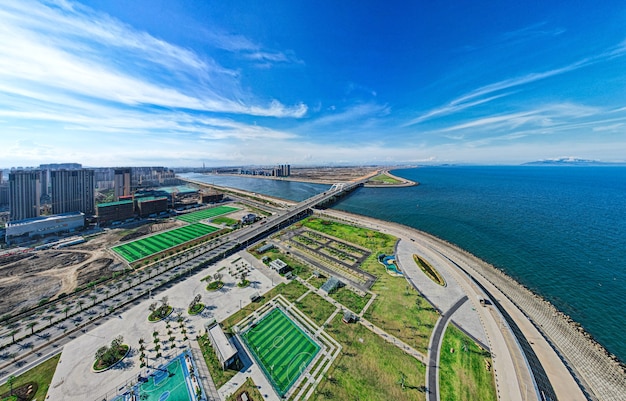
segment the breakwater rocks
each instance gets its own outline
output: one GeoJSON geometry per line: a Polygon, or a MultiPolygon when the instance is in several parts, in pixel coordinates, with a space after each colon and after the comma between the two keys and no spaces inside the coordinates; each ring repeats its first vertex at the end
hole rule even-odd
{"type": "Polygon", "coordinates": [[[446,247],[446,251],[461,258],[474,271],[469,274],[478,274],[493,284],[513,303],[517,306],[549,342],[592,400],[620,401],[626,399],[626,366],[616,356],[611,354],[577,323],[567,315],[558,310],[548,301],[522,285],[499,269],[479,259],[470,253],[431,235],[424,233],[422,234],[446,247]]]}
{"type": "Polygon", "coordinates": [[[513,303],[538,330],[559,356],[590,400],[609,401],[626,401],[626,365],[610,353],[589,334],[581,325],[559,310],[547,300],[530,290],[502,271],[453,244],[427,233],[399,224],[379,220],[346,212],[325,209],[324,213],[352,224],[374,227],[388,227],[408,237],[424,239],[435,250],[463,268],[476,280],[486,280],[496,287],[509,301],[513,303]]]}

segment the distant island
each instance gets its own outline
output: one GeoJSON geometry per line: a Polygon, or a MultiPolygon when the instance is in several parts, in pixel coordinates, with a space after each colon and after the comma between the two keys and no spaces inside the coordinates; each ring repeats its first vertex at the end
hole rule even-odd
{"type": "Polygon", "coordinates": [[[577,166],[610,166],[625,165],[626,162],[617,163],[613,162],[605,162],[594,160],[588,159],[584,159],[572,157],[563,157],[559,158],[547,159],[524,163],[521,165],[544,165],[551,166],[549,165],[558,166],[568,165],[577,166]]]}

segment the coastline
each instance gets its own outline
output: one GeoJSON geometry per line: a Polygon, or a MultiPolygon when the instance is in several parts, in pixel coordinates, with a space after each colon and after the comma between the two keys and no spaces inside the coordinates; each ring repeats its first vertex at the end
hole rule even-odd
{"type": "MultiPolygon", "coordinates": [[[[217,174],[209,173],[202,173],[203,175],[212,176],[210,175],[247,178],[297,182],[327,185],[332,185],[338,182],[346,181],[339,178],[317,179],[307,178],[294,176],[284,177],[267,176],[224,173],[217,174]]],[[[380,174],[384,174],[401,182],[400,183],[394,184],[381,184],[365,183],[363,187],[374,188],[392,188],[407,187],[419,185],[419,183],[396,176],[390,173],[389,170],[378,170],[368,174],[354,178],[347,182],[354,182],[370,178],[380,174]]]]}
{"type": "Polygon", "coordinates": [[[321,212],[337,217],[353,224],[360,224],[366,227],[389,227],[395,231],[421,237],[434,244],[436,250],[460,268],[462,272],[469,275],[474,281],[490,287],[497,292],[497,300],[520,328],[527,326],[522,332],[529,341],[530,345],[537,353],[544,352],[536,343],[540,340],[546,341],[550,348],[582,387],[589,390],[601,400],[626,399],[612,397],[617,393],[626,398],[626,365],[594,339],[581,325],[559,310],[550,302],[532,291],[504,272],[454,244],[426,232],[396,223],[347,212],[334,210],[325,210],[321,212]],[[538,332],[541,337],[533,336],[532,327],[538,332]]]}
{"type": "Polygon", "coordinates": [[[389,170],[384,170],[379,174],[384,174],[396,180],[400,181],[400,183],[394,184],[376,184],[368,183],[364,184],[364,187],[371,188],[397,188],[415,186],[420,185],[419,182],[412,181],[392,174],[389,170]]]}
{"type": "MultiPolygon", "coordinates": [[[[471,277],[474,282],[480,282],[482,286],[491,288],[496,295],[497,302],[504,307],[507,315],[513,319],[513,325],[521,329],[526,346],[532,348],[535,353],[554,353],[553,359],[543,373],[566,368],[576,379],[575,385],[587,390],[590,399],[625,400],[611,396],[616,390],[626,398],[626,365],[591,336],[580,324],[558,309],[551,303],[499,269],[454,244],[428,233],[400,224],[376,219],[371,217],[330,209],[326,209],[318,213],[331,215],[354,224],[373,227],[382,231],[394,230],[408,237],[422,238],[431,244],[437,252],[457,267],[459,271],[471,277]]],[[[244,194],[248,191],[238,190],[244,194]]],[[[541,363],[540,368],[545,368],[541,363]]]]}

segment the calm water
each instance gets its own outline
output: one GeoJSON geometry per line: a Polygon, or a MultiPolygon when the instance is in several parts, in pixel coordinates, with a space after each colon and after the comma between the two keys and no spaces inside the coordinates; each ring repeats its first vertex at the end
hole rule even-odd
{"type": "MultiPolygon", "coordinates": [[[[626,342],[623,330],[626,324],[623,302],[626,295],[626,167],[467,167],[435,167],[395,170],[394,174],[419,182],[420,186],[405,188],[362,188],[337,205],[338,209],[405,224],[430,233],[456,244],[488,262],[502,269],[528,287],[550,300],[561,310],[583,325],[594,337],[622,360],[626,361],[626,342]]],[[[245,178],[208,176],[206,181],[299,201],[324,190],[329,186],[245,178]]]]}

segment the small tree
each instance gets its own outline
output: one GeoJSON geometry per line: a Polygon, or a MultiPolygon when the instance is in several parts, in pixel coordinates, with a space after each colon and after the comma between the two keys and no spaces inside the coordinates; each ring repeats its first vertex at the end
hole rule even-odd
{"type": "Polygon", "coordinates": [[[95,356],[96,360],[101,360],[104,358],[108,351],[109,350],[107,346],[101,346],[96,352],[95,356]]]}
{"type": "Polygon", "coordinates": [[[36,326],[37,322],[29,322],[27,325],[27,327],[31,329],[31,335],[34,334],[34,326],[36,326]]]}
{"type": "Polygon", "coordinates": [[[12,342],[15,343],[15,335],[22,329],[18,328],[14,328],[16,329],[11,330],[10,334],[12,337],[12,342]]]}
{"type": "Polygon", "coordinates": [[[115,350],[117,350],[123,343],[123,336],[120,335],[116,337],[111,341],[111,348],[115,350]]]}
{"type": "Polygon", "coordinates": [[[14,383],[16,379],[17,378],[13,375],[10,375],[7,379],[7,383],[9,384],[10,388],[10,397],[12,394],[12,388],[14,383]]]}

